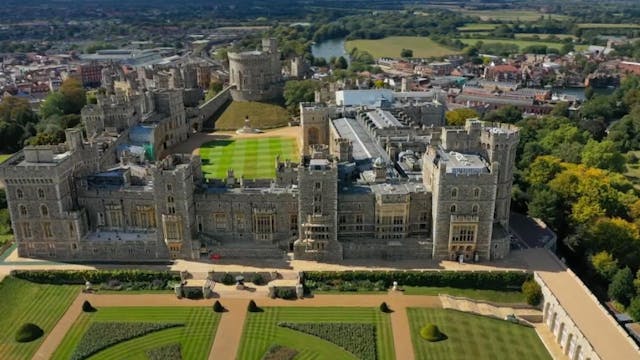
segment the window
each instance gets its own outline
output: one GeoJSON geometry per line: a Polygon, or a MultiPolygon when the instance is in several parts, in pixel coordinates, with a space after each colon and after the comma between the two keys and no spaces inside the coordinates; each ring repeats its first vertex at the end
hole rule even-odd
{"type": "Polygon", "coordinates": [[[321,196],[320,194],[315,194],[314,197],[314,201],[316,202],[320,202],[322,197],[321,196]]]}
{"type": "Polygon", "coordinates": [[[290,217],[290,231],[292,231],[297,232],[298,228],[298,215],[296,214],[291,214],[290,217]]]}
{"type": "Polygon", "coordinates": [[[40,199],[44,199],[45,197],[45,193],[43,189],[40,188],[37,190],[38,194],[38,198],[40,199]]]}
{"type": "Polygon", "coordinates": [[[31,226],[30,223],[22,223],[21,226],[22,233],[25,238],[31,238],[32,236],[31,226]]]}
{"type": "Polygon", "coordinates": [[[475,240],[476,229],[476,225],[472,224],[456,224],[452,226],[451,241],[454,242],[474,242],[475,240]]]}
{"type": "Polygon", "coordinates": [[[43,232],[45,237],[48,238],[52,238],[53,236],[53,235],[50,223],[46,222],[47,223],[43,223],[43,232]]]}
{"type": "Polygon", "coordinates": [[[315,182],[314,186],[315,190],[321,190],[322,188],[322,183],[320,182],[315,182]]]}
{"type": "Polygon", "coordinates": [[[45,205],[41,205],[41,215],[44,217],[48,217],[49,215],[49,211],[47,206],[45,205]]]}
{"type": "Polygon", "coordinates": [[[214,215],[215,229],[219,231],[223,231],[227,229],[227,221],[226,214],[224,213],[216,213],[214,215]]]}
{"type": "Polygon", "coordinates": [[[73,250],[77,250],[77,245],[76,243],[72,243],[71,245],[71,249],[73,250]]]}
{"type": "Polygon", "coordinates": [[[236,230],[240,232],[246,231],[245,230],[245,219],[244,214],[237,214],[235,215],[236,225],[236,230]]]}
{"type": "Polygon", "coordinates": [[[347,219],[346,215],[340,215],[339,218],[338,223],[341,224],[346,224],[347,220],[347,219]]]}
{"type": "Polygon", "coordinates": [[[28,212],[26,206],[22,205],[20,205],[19,208],[19,212],[21,216],[27,216],[28,214],[28,212]]]}
{"type": "Polygon", "coordinates": [[[165,225],[166,232],[165,237],[168,240],[180,240],[180,234],[179,227],[177,222],[166,222],[165,225]]]}
{"type": "Polygon", "coordinates": [[[168,206],[167,209],[168,214],[175,214],[176,210],[175,212],[175,207],[173,206],[168,206]]]}
{"type": "Polygon", "coordinates": [[[451,204],[450,211],[451,213],[455,213],[457,209],[456,205],[454,203],[452,206],[451,204]]]}
{"type": "Polygon", "coordinates": [[[314,206],[314,214],[321,214],[321,207],[319,205],[315,205],[317,206],[314,206]]]}
{"type": "Polygon", "coordinates": [[[363,215],[361,214],[356,214],[355,217],[354,222],[357,224],[362,224],[363,222],[363,215]]]}
{"type": "Polygon", "coordinates": [[[174,203],[174,197],[172,196],[168,196],[167,198],[167,202],[170,203],[174,203]]]}
{"type": "Polygon", "coordinates": [[[166,191],[168,192],[172,192],[172,184],[167,184],[166,187],[166,191]]]}
{"type": "Polygon", "coordinates": [[[451,197],[453,198],[457,198],[458,194],[458,190],[457,188],[453,188],[451,191],[451,197]]]}
{"type": "Polygon", "coordinates": [[[21,189],[17,189],[16,191],[16,195],[18,199],[23,199],[24,195],[23,191],[21,189]]]}
{"type": "Polygon", "coordinates": [[[123,227],[123,218],[122,209],[120,205],[108,205],[106,214],[107,220],[108,227],[119,228],[123,227]]]}
{"type": "Polygon", "coordinates": [[[477,215],[479,210],[479,206],[476,204],[474,204],[472,208],[472,213],[473,215],[477,215]]]}
{"type": "Polygon", "coordinates": [[[105,219],[104,214],[105,213],[99,212],[97,214],[97,221],[99,226],[104,226],[105,224],[105,219]]]}
{"type": "Polygon", "coordinates": [[[473,194],[474,198],[479,198],[480,194],[480,190],[479,188],[475,188],[473,194]]]}

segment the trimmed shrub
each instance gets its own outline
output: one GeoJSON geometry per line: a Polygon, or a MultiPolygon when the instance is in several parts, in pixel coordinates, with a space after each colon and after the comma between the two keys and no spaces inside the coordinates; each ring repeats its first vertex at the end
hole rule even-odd
{"type": "Polygon", "coordinates": [[[297,350],[279,345],[272,345],[261,359],[262,360],[293,360],[298,353],[297,350]]]}
{"type": "Polygon", "coordinates": [[[433,342],[440,341],[446,339],[446,336],[440,332],[439,328],[436,325],[432,324],[428,324],[421,328],[420,332],[420,336],[424,339],[428,341],[433,342]]]}
{"type": "Polygon", "coordinates": [[[15,339],[17,342],[24,343],[33,341],[41,337],[45,332],[38,326],[32,323],[24,323],[18,330],[15,335],[15,339]]]}
{"type": "Polygon", "coordinates": [[[149,360],[181,360],[182,358],[181,349],[181,345],[178,343],[174,344],[171,344],[151,349],[146,351],[147,356],[149,360]]]}
{"type": "Polygon", "coordinates": [[[359,360],[373,360],[377,359],[376,349],[376,326],[372,324],[360,323],[290,323],[284,322],[277,325],[315,336],[337,345],[356,356],[359,360]]]}
{"type": "Polygon", "coordinates": [[[225,311],[225,309],[220,302],[221,301],[216,300],[213,306],[213,311],[217,313],[221,313],[225,311]]]}
{"type": "Polygon", "coordinates": [[[204,296],[202,289],[198,288],[197,289],[191,288],[187,288],[189,289],[183,289],[184,297],[185,297],[189,299],[202,299],[204,296]]]}
{"type": "Polygon", "coordinates": [[[98,310],[92,306],[89,301],[85,300],[82,305],[82,311],[85,312],[94,312],[98,310]]]}
{"type": "Polygon", "coordinates": [[[261,275],[257,273],[255,274],[254,274],[251,280],[251,281],[254,285],[258,285],[258,286],[266,284],[266,282],[262,275],[261,275]]]}
{"type": "Polygon", "coordinates": [[[81,339],[71,357],[72,360],[83,360],[100,351],[124,341],[143,336],[154,332],[173,327],[184,326],[183,324],[169,323],[148,323],[126,322],[94,322],[87,330],[81,339]]]}
{"type": "Polygon", "coordinates": [[[380,311],[384,313],[390,313],[392,311],[388,306],[386,303],[387,302],[382,302],[380,306],[380,311]]]}
{"type": "Polygon", "coordinates": [[[542,293],[541,288],[537,282],[533,280],[529,280],[524,282],[522,286],[522,291],[525,296],[526,302],[530,305],[536,306],[539,305],[543,297],[542,293]]]}
{"type": "Polygon", "coordinates": [[[111,280],[116,280],[121,283],[143,282],[152,284],[155,280],[159,280],[165,283],[168,281],[181,281],[180,273],[176,271],[125,270],[79,270],[75,271],[69,270],[38,271],[32,270],[12,270],[11,275],[17,278],[37,283],[52,284],[71,284],[84,285],[86,281],[96,284],[108,283],[111,280]]]}
{"type": "Polygon", "coordinates": [[[275,293],[276,297],[279,298],[283,299],[292,300],[297,298],[297,295],[295,290],[290,288],[276,288],[275,293]]]}
{"type": "Polygon", "coordinates": [[[221,281],[224,285],[233,285],[235,284],[235,280],[233,276],[229,273],[226,273],[223,277],[221,281]]]}
{"type": "Polygon", "coordinates": [[[255,313],[256,312],[262,312],[263,310],[257,306],[254,300],[251,300],[248,305],[247,310],[249,312],[255,313]]]}

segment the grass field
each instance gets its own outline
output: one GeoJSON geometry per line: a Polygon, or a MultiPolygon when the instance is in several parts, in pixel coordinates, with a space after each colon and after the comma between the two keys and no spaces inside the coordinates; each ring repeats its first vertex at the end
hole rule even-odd
{"type": "Polygon", "coordinates": [[[237,102],[233,101],[228,106],[215,122],[215,128],[221,130],[235,130],[244,126],[244,120],[246,116],[250,116],[251,126],[255,128],[263,129],[279,127],[287,125],[290,118],[290,116],[286,109],[277,105],[267,103],[255,102],[237,102]]]}
{"type": "Polygon", "coordinates": [[[526,301],[523,293],[518,291],[502,291],[470,289],[465,289],[446,287],[419,287],[405,286],[403,289],[405,295],[431,295],[436,296],[440,294],[444,294],[469,298],[471,299],[482,300],[500,303],[525,303],[526,301]]]}
{"type": "Polygon", "coordinates": [[[485,31],[489,31],[493,30],[499,26],[498,24],[476,23],[471,23],[461,27],[458,27],[457,30],[461,32],[472,32],[485,31]]]}
{"type": "Polygon", "coordinates": [[[576,25],[580,28],[587,29],[640,29],[640,24],[631,24],[611,23],[582,23],[576,25]]]}
{"type": "Polygon", "coordinates": [[[206,359],[210,351],[220,317],[208,307],[104,307],[93,313],[82,313],[64,339],[54,354],[52,359],[69,359],[82,336],[92,322],[124,321],[145,322],[182,323],[186,326],[158,331],[138,338],[126,341],[103,350],[91,357],[92,360],[105,359],[147,359],[146,351],[153,348],[174,343],[180,343],[183,359],[206,359]]]}
{"type": "Polygon", "coordinates": [[[544,39],[543,40],[552,36],[554,36],[559,39],[564,39],[569,38],[573,39],[577,38],[573,35],[569,34],[546,34],[526,33],[519,33],[514,35],[516,39],[532,37],[537,35],[540,39],[544,39]]]}
{"type": "Polygon", "coordinates": [[[291,322],[324,322],[367,323],[376,324],[378,360],[389,360],[394,359],[394,346],[389,314],[385,314],[374,308],[343,308],[325,307],[309,308],[289,307],[264,308],[264,313],[248,313],[245,323],[239,352],[236,359],[243,360],[259,360],[271,345],[277,344],[296,349],[300,352],[295,360],[324,359],[357,359],[338,346],[310,335],[277,326],[278,322],[284,321],[291,322]]]}
{"type": "Polygon", "coordinates": [[[535,360],[539,359],[552,360],[545,347],[538,337],[534,329],[502,320],[465,313],[452,310],[424,308],[407,308],[416,360],[447,359],[504,360],[519,359],[535,360]],[[420,328],[429,323],[435,324],[449,339],[437,342],[429,342],[421,338],[419,334],[420,328]]]}
{"type": "Polygon", "coordinates": [[[514,20],[527,21],[533,21],[537,20],[542,16],[546,18],[550,17],[554,19],[562,20],[567,18],[567,16],[555,14],[546,14],[531,10],[514,10],[510,9],[498,10],[463,10],[460,11],[465,15],[470,16],[475,16],[479,17],[483,20],[516,21],[514,20]]]}
{"type": "Polygon", "coordinates": [[[0,358],[13,360],[26,359],[31,359],[34,354],[80,291],[80,287],[36,284],[7,276],[0,284],[0,343],[0,358]],[[17,343],[13,338],[18,328],[26,322],[34,323],[44,330],[44,335],[35,341],[27,343],[17,343]]]}
{"type": "Polygon", "coordinates": [[[372,54],[375,58],[386,57],[400,57],[401,50],[404,48],[413,50],[413,57],[440,57],[459,53],[459,51],[447,48],[426,37],[396,36],[375,40],[351,40],[346,42],[345,47],[349,52],[355,47],[361,50],[364,50],[372,54]]]}
{"type": "Polygon", "coordinates": [[[13,155],[11,154],[0,154],[0,163],[2,163],[11,156],[13,155]]]}
{"type": "Polygon", "coordinates": [[[459,40],[466,45],[474,45],[480,41],[486,43],[517,44],[521,50],[529,46],[534,45],[545,45],[550,48],[561,49],[564,44],[556,42],[534,41],[514,40],[485,38],[479,39],[468,39],[460,38],[459,40]]]}
{"type": "Polygon", "coordinates": [[[218,140],[204,144],[200,149],[200,154],[202,161],[202,168],[205,178],[226,179],[228,169],[233,167],[236,178],[244,175],[245,179],[266,179],[275,177],[275,159],[277,155],[281,155],[281,160],[289,159],[298,162],[298,156],[297,147],[295,138],[273,137],[260,137],[230,140],[218,140]]]}

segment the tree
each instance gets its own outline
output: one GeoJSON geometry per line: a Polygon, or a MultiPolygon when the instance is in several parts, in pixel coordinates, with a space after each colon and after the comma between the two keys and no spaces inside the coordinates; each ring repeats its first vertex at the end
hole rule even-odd
{"type": "Polygon", "coordinates": [[[558,224],[561,220],[563,216],[562,209],[561,200],[557,194],[557,193],[547,188],[543,188],[532,192],[530,201],[528,204],[528,214],[532,217],[541,219],[554,229],[558,229],[558,224]]]}
{"type": "Polygon", "coordinates": [[[529,280],[524,282],[521,289],[525,297],[526,301],[529,305],[537,306],[541,302],[543,297],[540,285],[536,281],[532,280],[529,280]]]}
{"type": "Polygon", "coordinates": [[[403,48],[401,51],[400,56],[403,58],[412,58],[413,56],[413,50],[411,49],[407,49],[403,48]]]}
{"type": "Polygon", "coordinates": [[[569,115],[569,103],[564,101],[559,101],[554,107],[550,114],[550,115],[555,116],[559,116],[568,117],[569,115]]]}
{"type": "Polygon", "coordinates": [[[608,294],[610,298],[617,301],[625,306],[629,306],[632,298],[634,297],[635,291],[633,283],[633,276],[631,271],[629,267],[626,267],[617,271],[613,278],[608,290],[608,294]]]}
{"type": "Polygon", "coordinates": [[[209,85],[209,88],[205,96],[205,101],[209,100],[217,95],[223,88],[223,83],[217,80],[212,80],[209,85]]]}
{"type": "Polygon", "coordinates": [[[61,93],[56,91],[49,94],[47,96],[40,106],[40,116],[44,119],[54,115],[63,115],[64,97],[61,93]]]}
{"type": "Polygon", "coordinates": [[[640,296],[636,296],[631,300],[630,304],[627,308],[626,311],[629,316],[634,320],[637,322],[640,321],[640,296]]]}
{"type": "Polygon", "coordinates": [[[636,268],[640,267],[640,238],[637,225],[620,218],[601,218],[589,226],[583,236],[588,247],[594,251],[599,251],[606,250],[619,262],[621,266],[636,268]]]}
{"type": "Polygon", "coordinates": [[[69,77],[62,82],[59,92],[63,95],[64,99],[63,105],[62,109],[64,114],[80,114],[81,110],[86,104],[86,94],[84,89],[79,81],[73,78],[69,77]]]}
{"type": "Polygon", "coordinates": [[[587,166],[623,173],[625,170],[625,158],[616,148],[614,143],[608,139],[601,142],[593,140],[589,140],[583,149],[582,156],[582,163],[587,166]]]}
{"type": "Polygon", "coordinates": [[[608,281],[611,281],[614,276],[618,270],[618,262],[613,257],[613,256],[606,251],[603,250],[591,256],[590,257],[590,262],[593,267],[598,274],[608,281]]]}
{"type": "Polygon", "coordinates": [[[522,113],[519,109],[512,105],[508,105],[492,111],[485,115],[484,120],[491,122],[498,122],[514,124],[522,119],[522,113]]]}
{"type": "Polygon", "coordinates": [[[315,96],[315,92],[319,87],[319,82],[312,80],[290,80],[285,83],[284,92],[283,94],[287,108],[292,112],[296,111],[300,102],[309,102],[314,100],[315,96]]]}
{"type": "Polygon", "coordinates": [[[343,56],[339,56],[333,63],[333,65],[335,69],[347,69],[348,67],[348,63],[345,57],[343,56]]]}
{"type": "Polygon", "coordinates": [[[479,114],[473,109],[467,108],[461,108],[449,111],[445,115],[447,125],[456,126],[464,126],[467,119],[474,118],[478,118],[479,114]]]}

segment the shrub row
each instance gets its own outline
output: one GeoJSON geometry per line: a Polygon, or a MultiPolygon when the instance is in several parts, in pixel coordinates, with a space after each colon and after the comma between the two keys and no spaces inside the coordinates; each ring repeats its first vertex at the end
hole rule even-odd
{"type": "Polygon", "coordinates": [[[147,356],[149,360],[182,360],[181,347],[179,343],[174,343],[176,344],[171,344],[151,349],[146,351],[147,356]]]}
{"type": "Polygon", "coordinates": [[[530,273],[515,271],[480,271],[476,272],[470,271],[355,271],[333,272],[310,272],[304,272],[305,285],[315,282],[333,286],[337,291],[346,282],[355,283],[366,281],[377,284],[383,283],[385,288],[390,287],[396,280],[399,286],[424,286],[464,288],[498,290],[509,290],[520,289],[523,283],[533,277],[530,273]]]}
{"type": "Polygon", "coordinates": [[[332,343],[355,355],[358,359],[365,360],[376,360],[377,356],[376,347],[376,327],[372,324],[342,323],[296,323],[280,322],[279,326],[291,329],[315,336],[332,343]]]}
{"type": "Polygon", "coordinates": [[[298,353],[297,350],[279,345],[272,345],[260,360],[293,360],[298,353]]]}
{"type": "Polygon", "coordinates": [[[171,271],[124,270],[80,270],[76,271],[60,270],[39,271],[25,270],[12,270],[11,275],[18,278],[37,283],[52,284],[80,284],[84,285],[86,281],[96,284],[107,283],[114,280],[123,283],[134,283],[138,282],[147,283],[151,283],[156,280],[160,281],[164,284],[169,281],[180,281],[180,273],[171,271]]]}
{"type": "Polygon", "coordinates": [[[169,323],[148,323],[126,322],[95,322],[89,327],[78,344],[71,358],[73,360],[83,360],[102,350],[122,342],[128,340],[161,330],[174,327],[183,326],[183,324],[169,323]]]}
{"type": "Polygon", "coordinates": [[[243,276],[245,282],[250,282],[256,285],[264,285],[268,282],[277,278],[276,277],[275,273],[263,272],[209,272],[208,279],[228,285],[233,285],[237,282],[235,280],[236,276],[241,275],[243,276]]]}
{"type": "Polygon", "coordinates": [[[380,280],[375,282],[368,280],[361,280],[345,281],[341,279],[335,279],[324,281],[305,280],[305,290],[309,290],[330,291],[334,290],[345,292],[354,291],[384,291],[387,287],[384,281],[380,280]]]}

